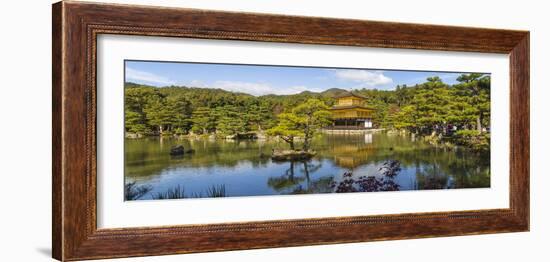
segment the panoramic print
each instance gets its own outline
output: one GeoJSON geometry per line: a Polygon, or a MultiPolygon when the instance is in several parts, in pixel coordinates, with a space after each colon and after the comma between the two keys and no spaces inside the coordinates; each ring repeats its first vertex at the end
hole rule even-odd
{"type": "Polygon", "coordinates": [[[126,60],[125,64],[124,101],[125,118],[124,183],[125,200],[147,200],[336,193],[479,188],[490,188],[490,95],[491,75],[486,73],[278,66],[126,60]]]}

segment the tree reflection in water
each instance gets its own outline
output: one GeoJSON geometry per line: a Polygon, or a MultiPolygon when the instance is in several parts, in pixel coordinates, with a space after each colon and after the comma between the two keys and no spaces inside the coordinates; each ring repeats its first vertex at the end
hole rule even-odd
{"type": "Polygon", "coordinates": [[[318,154],[308,162],[292,162],[274,163],[269,156],[273,148],[278,148],[286,146],[275,140],[245,140],[241,141],[221,140],[210,140],[206,138],[161,139],[157,138],[127,139],[125,149],[125,183],[136,183],[125,190],[126,199],[151,199],[159,193],[163,193],[180,185],[185,187],[190,196],[202,193],[202,197],[207,197],[206,190],[214,185],[226,185],[226,197],[268,195],[349,192],[423,190],[477,188],[487,188],[491,186],[490,159],[490,152],[473,152],[460,147],[453,148],[435,147],[422,140],[414,140],[410,136],[387,133],[377,133],[370,135],[319,135],[312,143],[318,154]],[[194,154],[185,155],[180,158],[171,157],[169,153],[172,146],[179,145],[196,150],[194,154]],[[394,167],[396,175],[392,179],[390,174],[384,175],[384,170],[379,170],[388,160],[398,161],[400,170],[394,167]]]}
{"type": "Polygon", "coordinates": [[[400,162],[395,160],[389,160],[384,162],[377,175],[378,176],[361,176],[355,179],[352,172],[345,172],[342,176],[342,181],[336,181],[334,176],[325,176],[315,179],[310,179],[310,173],[313,173],[321,168],[321,163],[315,165],[309,162],[290,162],[289,167],[282,176],[276,177],[272,177],[268,179],[268,185],[279,193],[288,194],[332,193],[359,192],[394,191],[398,191],[400,186],[394,181],[394,177],[401,171],[400,162]],[[303,167],[299,170],[300,175],[296,175],[299,166],[303,167]]]}
{"type": "Polygon", "coordinates": [[[282,176],[276,177],[270,177],[268,180],[268,186],[280,193],[287,194],[296,194],[319,193],[328,193],[332,192],[330,185],[333,180],[333,176],[325,176],[312,180],[309,173],[314,173],[322,167],[322,163],[314,164],[307,161],[289,161],[289,167],[282,176]],[[297,171],[301,174],[296,176],[296,169],[300,167],[303,167],[297,171]]]}
{"type": "Polygon", "coordinates": [[[268,180],[268,185],[272,188],[278,192],[280,192],[284,191],[289,188],[293,187],[302,182],[305,180],[305,177],[296,177],[295,174],[295,162],[291,161],[290,166],[281,177],[270,177],[268,180]]]}
{"type": "Polygon", "coordinates": [[[381,177],[371,176],[361,176],[355,179],[352,172],[348,172],[344,173],[342,181],[338,182],[333,181],[331,185],[335,193],[360,192],[367,192],[390,191],[398,191],[400,186],[394,181],[394,177],[401,171],[400,162],[395,160],[387,160],[379,170],[381,177]]]}

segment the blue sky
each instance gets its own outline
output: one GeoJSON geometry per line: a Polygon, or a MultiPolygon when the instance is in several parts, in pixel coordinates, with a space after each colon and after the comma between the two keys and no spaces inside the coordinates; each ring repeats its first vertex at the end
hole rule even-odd
{"type": "Polygon", "coordinates": [[[172,85],[207,88],[219,88],[230,91],[248,93],[256,96],[270,94],[293,94],[302,92],[307,90],[317,92],[332,88],[340,88],[348,90],[366,88],[370,89],[391,90],[395,89],[396,85],[412,85],[425,82],[427,77],[438,76],[446,83],[454,84],[460,73],[415,71],[351,69],[338,69],[307,67],[268,66],[248,65],[168,62],[138,61],[126,61],[125,74],[125,81],[162,87],[172,85]]]}

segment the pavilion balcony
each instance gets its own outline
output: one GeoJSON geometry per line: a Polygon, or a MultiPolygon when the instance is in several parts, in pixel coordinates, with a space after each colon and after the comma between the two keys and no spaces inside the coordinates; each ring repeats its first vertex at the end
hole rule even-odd
{"type": "Polygon", "coordinates": [[[339,126],[328,126],[323,129],[330,130],[363,130],[372,129],[372,127],[356,126],[357,125],[349,126],[351,125],[346,126],[342,125],[337,125],[339,126]]]}

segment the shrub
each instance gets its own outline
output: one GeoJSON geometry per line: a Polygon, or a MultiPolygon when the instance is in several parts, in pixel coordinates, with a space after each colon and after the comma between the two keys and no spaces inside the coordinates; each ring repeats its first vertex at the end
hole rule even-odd
{"type": "Polygon", "coordinates": [[[125,189],[124,191],[125,195],[125,199],[126,201],[133,200],[137,200],[150,191],[151,191],[152,187],[148,185],[142,185],[140,186],[136,185],[136,182],[125,183],[125,189]]]}
{"type": "Polygon", "coordinates": [[[460,145],[465,146],[474,150],[479,151],[486,151],[490,150],[490,133],[481,133],[475,130],[459,130],[453,135],[453,139],[456,144],[460,145]]]}

